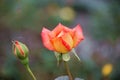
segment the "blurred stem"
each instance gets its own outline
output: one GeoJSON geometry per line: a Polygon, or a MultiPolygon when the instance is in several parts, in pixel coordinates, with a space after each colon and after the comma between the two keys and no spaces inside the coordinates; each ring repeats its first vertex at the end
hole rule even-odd
{"type": "Polygon", "coordinates": [[[73,77],[71,73],[68,65],[66,61],[64,61],[65,66],[68,76],[69,76],[69,80],[73,80],[73,77]]]}
{"type": "Polygon", "coordinates": [[[37,80],[33,73],[32,72],[29,66],[30,65],[25,65],[26,68],[31,76],[32,76],[33,80],[37,80]]]}

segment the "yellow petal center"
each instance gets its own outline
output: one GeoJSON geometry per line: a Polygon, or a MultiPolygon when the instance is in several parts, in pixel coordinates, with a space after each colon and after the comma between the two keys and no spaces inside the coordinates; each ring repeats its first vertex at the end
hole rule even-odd
{"type": "Polygon", "coordinates": [[[71,35],[68,33],[60,32],[56,38],[52,39],[53,45],[56,51],[60,53],[66,53],[72,49],[73,45],[73,41],[71,35]]]}

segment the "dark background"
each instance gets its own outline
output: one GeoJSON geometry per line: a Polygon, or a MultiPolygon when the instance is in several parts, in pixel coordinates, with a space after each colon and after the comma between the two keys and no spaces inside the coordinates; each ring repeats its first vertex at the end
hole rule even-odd
{"type": "Polygon", "coordinates": [[[48,50],[44,48],[42,43],[40,34],[43,26],[51,30],[56,27],[56,26],[59,22],[66,26],[70,27],[71,28],[75,27],[77,24],[81,24],[85,38],[85,40],[83,41],[75,48],[77,53],[81,59],[80,63],[72,54],[71,60],[68,62],[72,73],[74,77],[78,77],[82,78],[86,80],[120,80],[120,45],[120,1],[118,0],[0,0],[0,80],[32,80],[30,75],[28,73],[24,67],[20,62],[14,55],[12,51],[12,40],[16,40],[20,41],[24,43],[28,46],[30,51],[29,56],[30,62],[30,66],[33,72],[37,78],[39,80],[53,80],[57,77],[62,75],[66,75],[66,73],[63,65],[57,67],[57,62],[53,52],[48,50]],[[105,65],[108,65],[106,64],[110,64],[111,70],[108,75],[104,75],[102,71],[105,65]]]}

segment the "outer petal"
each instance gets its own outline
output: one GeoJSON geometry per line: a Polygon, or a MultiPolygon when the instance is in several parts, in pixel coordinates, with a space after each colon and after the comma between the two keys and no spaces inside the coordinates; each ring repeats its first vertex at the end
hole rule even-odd
{"type": "Polygon", "coordinates": [[[13,41],[13,46],[14,54],[17,55],[17,51],[15,50],[18,50],[19,51],[20,55],[25,56],[25,54],[20,44],[21,43],[17,41],[13,41]]]}
{"type": "Polygon", "coordinates": [[[73,39],[74,43],[73,47],[77,46],[78,45],[80,41],[84,39],[83,33],[80,25],[77,25],[74,29],[73,27],[73,32],[74,34],[73,39]]]}
{"type": "Polygon", "coordinates": [[[43,28],[41,33],[42,39],[44,46],[50,50],[54,50],[54,48],[51,42],[49,35],[50,31],[48,29],[44,28],[43,28]]]}
{"type": "Polygon", "coordinates": [[[52,38],[56,37],[63,29],[64,27],[60,22],[51,32],[50,34],[52,38]]]}
{"type": "Polygon", "coordinates": [[[69,27],[64,26],[63,30],[65,33],[69,33],[71,36],[72,38],[74,36],[73,29],[67,28],[69,27]]]}
{"type": "Polygon", "coordinates": [[[64,26],[63,31],[66,32],[71,32],[73,30],[69,28],[65,26],[64,26]]]}

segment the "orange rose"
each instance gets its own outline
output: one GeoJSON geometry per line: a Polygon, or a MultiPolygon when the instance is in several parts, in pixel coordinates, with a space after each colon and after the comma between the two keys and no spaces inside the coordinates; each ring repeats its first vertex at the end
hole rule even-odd
{"type": "Polygon", "coordinates": [[[51,31],[45,28],[43,28],[41,33],[42,39],[44,45],[47,49],[52,50],[59,53],[67,53],[72,50],[72,48],[76,47],[84,38],[81,27],[82,26],[78,25],[74,28],[72,29],[68,28],[60,23],[59,23],[54,30],[51,31]]]}

